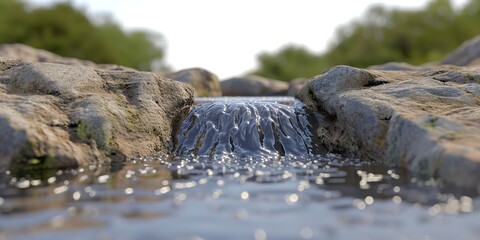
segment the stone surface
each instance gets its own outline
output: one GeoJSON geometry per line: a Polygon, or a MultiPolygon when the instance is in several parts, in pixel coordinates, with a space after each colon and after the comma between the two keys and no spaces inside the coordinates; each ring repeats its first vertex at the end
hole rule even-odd
{"type": "Polygon", "coordinates": [[[441,62],[441,64],[445,64],[461,66],[467,66],[469,65],[480,57],[480,35],[478,36],[465,42],[460,46],[452,52],[445,57],[441,62]]]}
{"type": "Polygon", "coordinates": [[[271,96],[286,95],[289,85],[287,82],[271,79],[264,78],[259,76],[251,75],[250,76],[230,78],[221,82],[221,88],[223,96],[271,96]]]}
{"type": "Polygon", "coordinates": [[[0,57],[0,169],[10,168],[12,169],[34,167],[65,167],[83,164],[108,162],[112,160],[119,161],[139,155],[148,155],[156,153],[167,153],[172,131],[182,116],[187,113],[193,101],[193,89],[187,85],[146,72],[96,69],[89,67],[50,63],[31,63],[0,57]]]}
{"type": "Polygon", "coordinates": [[[402,62],[390,62],[385,64],[369,66],[367,69],[376,70],[399,71],[403,70],[406,71],[411,71],[420,70],[420,67],[414,66],[410,64],[402,62]]]}
{"type": "Polygon", "coordinates": [[[297,96],[309,106],[320,114],[322,123],[318,129],[322,144],[330,150],[368,159],[385,161],[405,167],[423,176],[432,177],[441,177],[446,183],[463,187],[480,187],[480,69],[441,66],[419,71],[387,71],[367,70],[344,66],[337,66],[323,74],[311,79],[297,96]]]}
{"type": "Polygon", "coordinates": [[[220,81],[216,75],[204,69],[198,68],[192,68],[190,69],[185,69],[177,72],[166,74],[165,77],[189,84],[193,86],[195,90],[195,96],[200,97],[212,97],[223,96],[220,87],[220,81]]]}
{"type": "Polygon", "coordinates": [[[133,70],[133,69],[126,67],[113,64],[95,64],[94,62],[86,60],[80,60],[75,58],[63,57],[58,55],[42,49],[38,49],[31,47],[27,45],[15,43],[16,44],[0,44],[0,57],[3,57],[22,60],[28,62],[46,62],[63,64],[67,65],[82,66],[86,66],[94,68],[102,69],[115,70],[133,70]]]}
{"type": "Polygon", "coordinates": [[[295,96],[299,90],[301,90],[307,83],[309,79],[307,78],[298,78],[291,80],[289,83],[289,87],[287,92],[287,96],[295,96]]]}

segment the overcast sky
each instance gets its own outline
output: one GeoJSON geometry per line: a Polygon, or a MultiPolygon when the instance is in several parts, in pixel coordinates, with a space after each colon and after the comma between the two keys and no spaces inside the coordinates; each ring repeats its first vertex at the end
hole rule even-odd
{"type": "MultiPolygon", "coordinates": [[[[278,49],[282,46],[291,43],[305,46],[312,51],[319,52],[325,50],[334,35],[336,28],[360,16],[373,4],[382,4],[390,7],[417,8],[427,5],[428,0],[404,0],[400,1],[390,0],[336,0],[330,1],[310,0],[167,0],[69,0],[86,11],[91,16],[109,14],[126,29],[145,29],[163,34],[167,44],[166,62],[176,70],[193,67],[202,67],[215,73],[222,79],[242,74],[255,68],[257,54],[263,51],[273,51],[278,49]]],[[[47,4],[64,0],[27,0],[36,4],[47,4]]],[[[468,0],[453,0],[456,6],[463,4],[468,0]]]]}

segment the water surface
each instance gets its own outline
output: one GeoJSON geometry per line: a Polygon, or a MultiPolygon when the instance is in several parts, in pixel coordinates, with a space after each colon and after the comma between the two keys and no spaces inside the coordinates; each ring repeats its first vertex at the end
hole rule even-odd
{"type": "MultiPolygon", "coordinates": [[[[93,165],[75,169],[57,169],[17,172],[1,172],[0,177],[0,239],[225,239],[480,239],[480,203],[477,192],[465,191],[445,187],[440,180],[419,178],[402,169],[384,165],[380,161],[368,162],[331,153],[316,152],[307,145],[305,154],[290,154],[286,151],[282,152],[275,147],[265,154],[239,155],[233,149],[197,154],[201,146],[192,152],[181,152],[175,156],[153,156],[133,159],[122,165],[93,165]]],[[[300,107],[293,99],[277,98],[260,101],[283,103],[292,108],[300,107]]],[[[310,121],[304,122],[304,135],[307,142],[311,134],[308,130],[310,121]]],[[[197,99],[199,103],[208,104],[212,101],[208,99],[197,99]]],[[[290,115],[304,117],[306,113],[290,115]]],[[[271,108],[289,109],[284,106],[271,108]]]]}

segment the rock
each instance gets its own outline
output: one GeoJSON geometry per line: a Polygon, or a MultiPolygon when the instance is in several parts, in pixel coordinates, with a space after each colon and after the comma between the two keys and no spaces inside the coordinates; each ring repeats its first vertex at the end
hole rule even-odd
{"type": "Polygon", "coordinates": [[[479,57],[475,59],[468,64],[468,67],[480,67],[480,57],[479,57]]]}
{"type": "Polygon", "coordinates": [[[0,44],[0,57],[4,57],[14,59],[22,60],[28,62],[46,62],[63,64],[67,65],[82,66],[86,66],[94,68],[102,69],[115,70],[134,70],[130,68],[113,64],[95,64],[94,62],[86,60],[81,60],[74,58],[63,57],[45,50],[35,48],[22,44],[14,43],[16,44],[0,44]]]}
{"type": "Polygon", "coordinates": [[[189,84],[193,86],[195,90],[195,96],[202,97],[212,97],[223,96],[220,87],[220,81],[216,75],[206,70],[199,68],[193,68],[191,69],[185,69],[177,72],[166,74],[165,77],[189,84]]]}
{"type": "Polygon", "coordinates": [[[221,86],[223,96],[267,96],[282,95],[286,95],[289,85],[287,82],[271,79],[264,78],[259,76],[251,75],[252,76],[239,77],[231,78],[220,82],[221,86]]]}
{"type": "Polygon", "coordinates": [[[287,92],[287,96],[295,96],[299,90],[300,90],[307,84],[308,80],[307,78],[298,78],[291,80],[289,83],[289,87],[287,92]]]}
{"type": "Polygon", "coordinates": [[[401,62],[390,62],[385,64],[369,66],[367,69],[376,70],[396,71],[411,71],[420,70],[420,68],[416,66],[411,65],[407,63],[401,62]]]}
{"type": "Polygon", "coordinates": [[[51,63],[30,63],[0,57],[0,169],[16,169],[65,167],[114,161],[121,161],[139,155],[150,155],[156,153],[167,154],[172,131],[181,119],[188,111],[193,101],[193,89],[185,84],[158,76],[152,73],[133,71],[105,70],[88,67],[51,63]]]}
{"type": "Polygon", "coordinates": [[[460,46],[452,52],[445,57],[441,62],[441,64],[445,64],[461,66],[467,66],[475,60],[479,58],[480,58],[480,35],[478,36],[465,42],[460,46]]]}
{"type": "Polygon", "coordinates": [[[405,167],[423,176],[434,177],[441,177],[446,183],[462,187],[480,187],[480,71],[476,69],[442,66],[420,71],[385,71],[367,70],[344,66],[337,66],[323,74],[311,79],[298,96],[310,108],[319,113],[322,117],[318,131],[322,144],[330,150],[372,160],[381,160],[405,167]]]}

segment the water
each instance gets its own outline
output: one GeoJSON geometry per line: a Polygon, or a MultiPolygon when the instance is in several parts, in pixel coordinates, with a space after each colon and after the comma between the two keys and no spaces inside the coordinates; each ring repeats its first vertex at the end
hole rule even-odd
{"type": "Polygon", "coordinates": [[[201,98],[197,99],[199,105],[192,110],[183,123],[176,143],[177,147],[173,152],[178,156],[190,155],[211,157],[232,154],[238,157],[281,156],[289,155],[296,156],[310,155],[320,151],[320,147],[315,145],[314,133],[312,135],[312,121],[301,102],[288,97],[266,98],[201,98]]]}
{"type": "MultiPolygon", "coordinates": [[[[101,166],[93,165],[75,169],[54,169],[21,173],[5,172],[0,175],[0,239],[220,239],[480,239],[480,233],[478,193],[446,188],[441,181],[430,179],[421,179],[402,169],[389,167],[379,162],[367,162],[330,153],[309,152],[302,155],[276,154],[255,155],[245,158],[232,151],[226,154],[200,156],[189,152],[183,156],[153,156],[135,159],[122,165],[101,166]]],[[[283,99],[290,106],[294,106],[293,100],[283,99]]]]}

